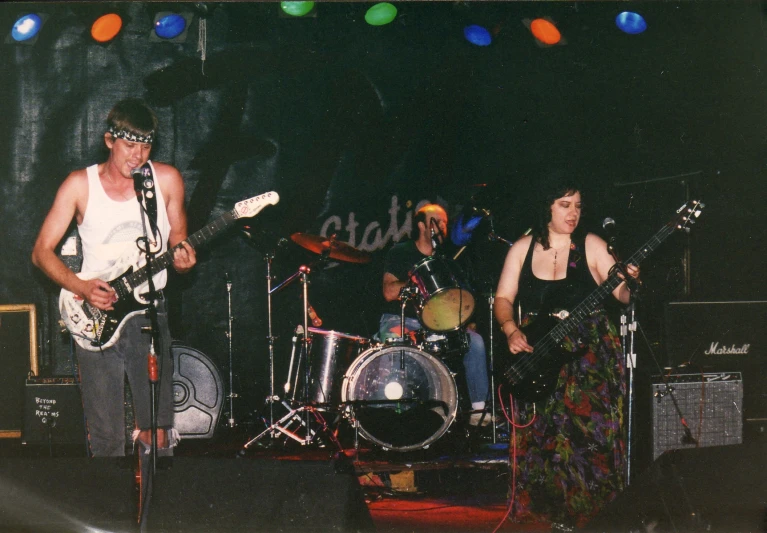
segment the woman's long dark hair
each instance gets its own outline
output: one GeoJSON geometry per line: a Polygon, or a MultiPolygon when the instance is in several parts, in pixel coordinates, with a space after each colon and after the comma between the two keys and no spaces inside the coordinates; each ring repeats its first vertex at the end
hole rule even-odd
{"type": "MultiPolygon", "coordinates": [[[[544,250],[550,249],[548,224],[551,222],[551,207],[557,199],[580,192],[583,206],[584,193],[581,186],[574,178],[563,176],[557,176],[545,180],[541,183],[534,211],[535,216],[532,228],[532,234],[534,239],[542,245],[544,250]]],[[[573,237],[580,237],[584,232],[580,223],[573,234],[573,237]]]]}

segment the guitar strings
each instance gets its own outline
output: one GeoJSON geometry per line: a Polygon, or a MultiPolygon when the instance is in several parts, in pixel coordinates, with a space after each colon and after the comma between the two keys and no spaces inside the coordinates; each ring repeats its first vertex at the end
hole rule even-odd
{"type": "MultiPolygon", "coordinates": [[[[600,285],[580,304],[574,310],[569,317],[550,330],[545,338],[534,346],[534,351],[522,357],[520,361],[515,362],[505,373],[508,379],[510,370],[521,376],[537,368],[539,360],[549,356],[548,351],[558,346],[559,342],[554,341],[550,336],[553,331],[559,328],[565,328],[565,334],[571,331],[586,317],[585,308],[599,303],[623,281],[618,278],[617,273],[613,273],[600,285]]],[[[638,265],[643,259],[669,236],[681,226],[675,224],[665,226],[646,243],[642,248],[629,258],[627,262],[638,265]]],[[[682,220],[687,220],[684,216],[682,220]]]]}

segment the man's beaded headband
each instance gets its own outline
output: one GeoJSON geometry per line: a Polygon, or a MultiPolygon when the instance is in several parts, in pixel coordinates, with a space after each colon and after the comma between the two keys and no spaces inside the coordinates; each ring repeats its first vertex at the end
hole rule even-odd
{"type": "Polygon", "coordinates": [[[108,132],[115,138],[121,138],[127,141],[151,144],[153,143],[155,131],[153,130],[147,134],[143,134],[125,129],[117,129],[113,126],[109,126],[108,132]]]}

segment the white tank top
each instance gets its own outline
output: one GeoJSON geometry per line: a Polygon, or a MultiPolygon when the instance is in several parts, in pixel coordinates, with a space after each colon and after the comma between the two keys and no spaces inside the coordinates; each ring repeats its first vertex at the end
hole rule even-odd
{"type": "MultiPolygon", "coordinates": [[[[82,272],[100,272],[108,269],[124,254],[135,254],[136,259],[143,258],[143,254],[139,254],[136,239],[144,235],[144,229],[140,216],[140,207],[135,198],[125,201],[116,201],[110,198],[103,189],[98,172],[98,164],[86,168],[88,180],[88,200],[83,220],[78,229],[82,243],[83,255],[82,272]]],[[[166,252],[170,226],[163,196],[159,185],[155,179],[155,189],[157,197],[157,224],[161,237],[161,249],[158,253],[166,252]]],[[[164,288],[168,273],[164,270],[153,276],[156,289],[164,288]]],[[[147,230],[151,232],[148,220],[146,220],[147,230]]],[[[156,176],[155,170],[150,161],[152,172],[156,176]]]]}

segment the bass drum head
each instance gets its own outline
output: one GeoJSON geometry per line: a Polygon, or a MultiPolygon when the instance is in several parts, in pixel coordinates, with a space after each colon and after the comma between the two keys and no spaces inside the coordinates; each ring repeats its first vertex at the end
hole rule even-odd
{"type": "Polygon", "coordinates": [[[342,390],[342,401],[350,408],[361,435],[368,440],[386,449],[398,451],[408,451],[426,448],[446,432],[455,418],[458,405],[457,388],[451,373],[438,358],[411,346],[386,346],[372,348],[361,354],[352,364],[344,379],[342,390]]]}
{"type": "Polygon", "coordinates": [[[224,403],[224,391],[223,384],[219,371],[212,361],[200,351],[174,342],[171,348],[173,362],[173,393],[174,427],[184,438],[209,438],[213,436],[224,403]]]}

